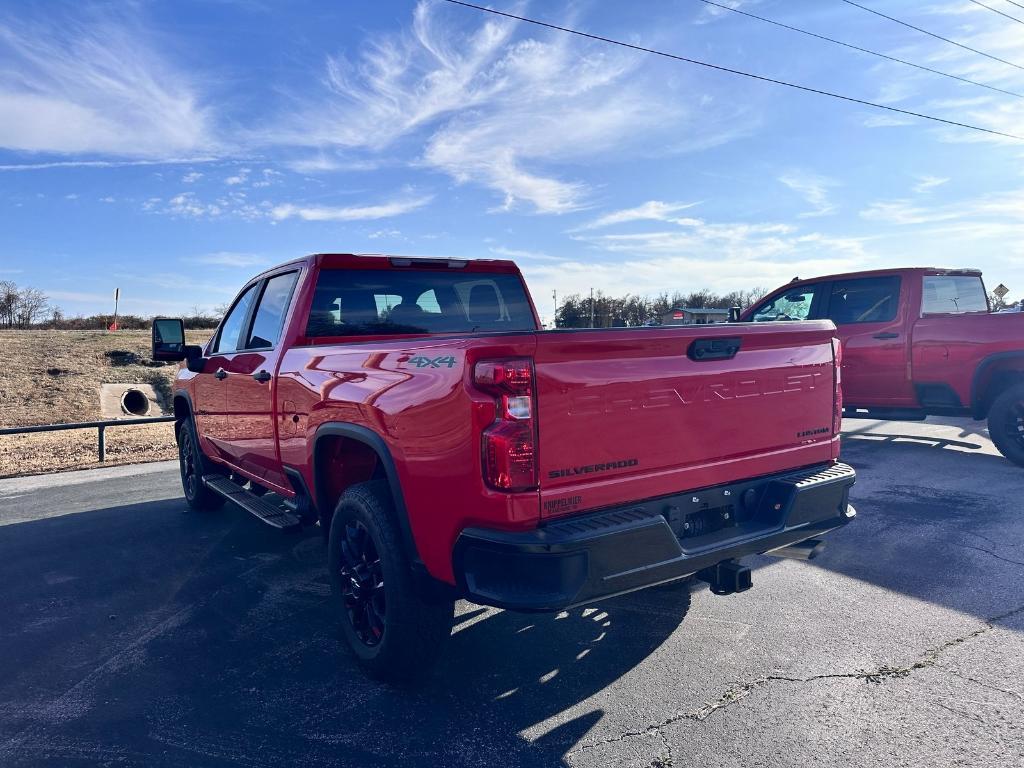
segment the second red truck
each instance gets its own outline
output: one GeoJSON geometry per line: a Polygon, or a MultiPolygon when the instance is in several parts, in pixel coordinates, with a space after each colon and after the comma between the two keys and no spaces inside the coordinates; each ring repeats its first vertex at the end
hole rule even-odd
{"type": "Polygon", "coordinates": [[[840,274],[793,282],[776,290],[740,317],[748,321],[833,320],[843,345],[842,388],[846,416],[919,421],[930,415],[968,416],[987,420],[991,438],[1003,456],[1024,467],[1024,313],[991,313],[981,273],[976,270],[908,268],[840,274]]]}

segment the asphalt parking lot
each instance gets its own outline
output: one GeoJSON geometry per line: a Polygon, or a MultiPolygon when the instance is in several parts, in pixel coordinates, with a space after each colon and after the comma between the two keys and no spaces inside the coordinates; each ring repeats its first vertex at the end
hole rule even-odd
{"type": "Polygon", "coordinates": [[[653,589],[561,615],[525,616],[460,604],[456,631],[435,676],[416,692],[395,691],[364,679],[345,651],[333,617],[319,533],[283,536],[233,507],[208,516],[185,512],[175,467],[162,464],[0,482],[0,765],[375,766],[685,766],[1007,766],[1024,764],[1024,524],[1019,501],[1024,471],[1001,458],[975,422],[951,419],[918,424],[847,421],[843,457],[860,472],[853,496],[859,519],[832,538],[824,555],[812,562],[757,558],[753,591],[724,598],[697,590],[685,619],[686,595],[678,589],[653,589]]]}

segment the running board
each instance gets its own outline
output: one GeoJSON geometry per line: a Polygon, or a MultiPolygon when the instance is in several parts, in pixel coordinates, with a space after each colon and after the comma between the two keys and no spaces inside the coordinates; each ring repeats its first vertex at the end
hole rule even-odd
{"type": "Polygon", "coordinates": [[[267,501],[262,497],[254,495],[225,476],[215,474],[203,476],[203,482],[206,487],[246,510],[268,525],[283,530],[289,530],[301,527],[301,522],[299,518],[288,511],[267,501]]]}

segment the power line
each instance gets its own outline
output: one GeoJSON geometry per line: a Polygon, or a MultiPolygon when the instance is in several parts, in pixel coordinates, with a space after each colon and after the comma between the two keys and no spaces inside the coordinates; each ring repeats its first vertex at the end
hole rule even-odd
{"type": "Polygon", "coordinates": [[[848,43],[745,11],[710,0],[697,0],[706,4],[802,34],[847,48],[938,75],[1019,98],[1024,98],[1024,94],[1007,90],[918,64],[889,55],[848,43]]]}
{"type": "Polygon", "coordinates": [[[1024,9],[1024,4],[1017,2],[1014,1],[1016,0],[1004,0],[1007,2],[1017,7],[1024,9]]]}
{"type": "Polygon", "coordinates": [[[840,1],[886,19],[934,38],[996,61],[1018,69],[1024,70],[1024,66],[1015,63],[987,53],[929,31],[906,22],[850,0],[842,0],[840,1]]]}
{"type": "Polygon", "coordinates": [[[1024,141],[1024,136],[1006,133],[991,129],[877,103],[849,96],[743,71],[649,48],[597,35],[478,5],[460,0],[444,0],[446,2],[483,12],[586,38],[707,68],[837,99],[922,119],[968,129],[1017,140],[1024,141]]]}
{"type": "Polygon", "coordinates": [[[974,4],[991,11],[1015,22],[1022,24],[1024,24],[1024,21],[1016,17],[999,10],[977,0],[969,0],[974,4]]]}

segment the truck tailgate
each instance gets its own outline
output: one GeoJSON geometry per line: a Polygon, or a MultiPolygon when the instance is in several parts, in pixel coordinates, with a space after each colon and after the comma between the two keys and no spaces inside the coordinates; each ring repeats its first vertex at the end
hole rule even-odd
{"type": "Polygon", "coordinates": [[[541,514],[550,517],[702,488],[834,459],[834,368],[832,338],[836,330],[830,321],[795,322],[610,330],[540,332],[535,357],[537,379],[541,514]],[[734,346],[738,340],[739,352],[721,357],[709,349],[734,346]]]}

